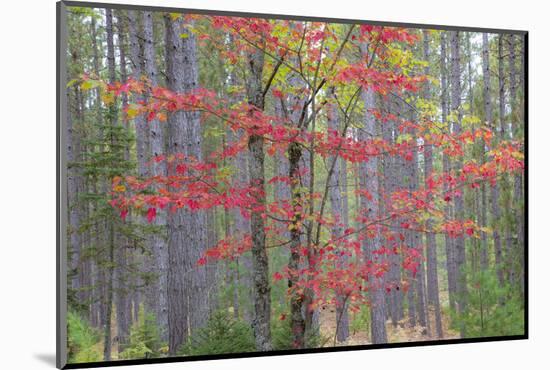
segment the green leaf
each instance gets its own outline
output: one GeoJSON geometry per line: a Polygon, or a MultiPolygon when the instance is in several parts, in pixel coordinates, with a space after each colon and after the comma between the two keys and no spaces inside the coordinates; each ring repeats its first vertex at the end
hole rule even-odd
{"type": "Polygon", "coordinates": [[[84,90],[89,90],[100,86],[101,85],[101,81],[95,80],[86,80],[81,83],[81,88],[84,90]]]}
{"type": "Polygon", "coordinates": [[[77,79],[73,79],[69,81],[66,86],[67,88],[72,86],[80,80],[77,79]]]}

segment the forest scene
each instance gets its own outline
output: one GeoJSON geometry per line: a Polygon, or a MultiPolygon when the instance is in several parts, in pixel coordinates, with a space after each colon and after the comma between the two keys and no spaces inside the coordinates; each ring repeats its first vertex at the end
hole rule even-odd
{"type": "Polygon", "coordinates": [[[524,131],[525,39],[523,34],[395,27],[379,25],[262,18],[67,6],[66,100],[67,216],[67,346],[69,363],[156,358],[523,335],[525,295],[524,131]]]}

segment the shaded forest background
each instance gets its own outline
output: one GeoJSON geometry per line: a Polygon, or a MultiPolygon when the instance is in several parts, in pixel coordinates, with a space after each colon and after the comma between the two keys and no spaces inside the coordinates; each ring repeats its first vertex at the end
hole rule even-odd
{"type": "Polygon", "coordinates": [[[522,334],[524,311],[523,101],[524,45],[520,35],[420,30],[276,20],[257,20],[102,9],[68,8],[68,106],[69,294],[68,343],[71,362],[328,346],[522,334]]]}

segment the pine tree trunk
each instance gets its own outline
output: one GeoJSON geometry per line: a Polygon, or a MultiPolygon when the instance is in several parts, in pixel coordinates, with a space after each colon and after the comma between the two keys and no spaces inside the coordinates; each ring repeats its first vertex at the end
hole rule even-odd
{"type": "MultiPolygon", "coordinates": [[[[151,238],[151,256],[145,259],[144,264],[149,267],[148,271],[152,276],[151,282],[147,288],[146,299],[146,305],[148,310],[156,315],[159,331],[163,340],[168,339],[168,314],[167,273],[168,255],[166,227],[166,214],[160,210],[152,222],[157,229],[151,238]]],[[[155,49],[153,33],[153,14],[149,12],[143,12],[143,48],[144,70],[146,76],[152,86],[157,86],[157,68],[155,60],[155,49]]],[[[153,157],[165,155],[165,133],[158,119],[152,119],[148,124],[149,133],[150,155],[153,157]]],[[[166,161],[152,161],[151,168],[151,176],[166,176],[166,161]]]]}
{"type": "MultiPolygon", "coordinates": [[[[449,114],[448,89],[448,73],[447,50],[447,32],[443,32],[441,35],[441,100],[442,122],[448,122],[449,131],[452,131],[452,124],[448,120],[449,114]]],[[[445,244],[449,299],[451,309],[455,310],[455,305],[457,290],[457,273],[454,241],[450,238],[448,234],[445,234],[445,244]]],[[[444,173],[448,173],[452,169],[448,155],[443,154],[443,169],[444,173]]],[[[451,202],[447,202],[445,209],[446,218],[452,218],[452,213],[451,202]]],[[[445,193],[449,190],[447,185],[445,187],[445,193]]]]}
{"type": "MultiPolygon", "coordinates": [[[[502,262],[502,245],[500,232],[501,212],[499,201],[500,194],[498,181],[491,187],[492,206],[493,220],[492,224],[493,230],[495,260],[495,267],[497,274],[497,278],[501,287],[504,285],[504,278],[502,262]]],[[[501,140],[504,138],[504,77],[503,66],[503,58],[502,54],[503,50],[502,40],[502,36],[499,36],[498,43],[498,54],[499,64],[498,68],[499,88],[499,118],[500,126],[495,130],[501,134],[499,136],[501,140]]]]}
{"type": "MultiPolygon", "coordinates": [[[[90,267],[92,288],[91,297],[90,322],[92,326],[97,328],[102,325],[103,289],[102,270],[99,264],[98,258],[92,258],[90,267]]],[[[91,17],[90,30],[92,38],[92,59],[93,71],[96,76],[99,76],[100,65],[100,61],[97,42],[98,40],[96,22],[94,17],[91,17]]],[[[99,89],[95,89],[95,99],[93,104],[95,112],[94,118],[97,125],[101,127],[102,123],[101,101],[99,89]]],[[[102,227],[101,223],[96,223],[91,232],[91,244],[95,246],[101,245],[102,227]]],[[[93,177],[89,180],[88,189],[92,194],[98,194],[98,183],[97,178],[93,177]]],[[[90,206],[95,211],[98,206],[98,200],[91,202],[90,206]]]]}
{"type": "MultiPolygon", "coordinates": [[[[143,39],[143,34],[138,22],[138,12],[133,10],[127,10],[129,35],[130,57],[132,76],[136,81],[140,80],[143,74],[142,64],[143,54],[140,39],[143,39]]],[[[135,140],[137,164],[137,173],[140,178],[147,178],[150,172],[147,163],[150,151],[149,142],[149,135],[145,117],[142,115],[138,115],[132,120],[135,128],[135,140]]],[[[133,322],[139,321],[139,308],[142,299],[140,289],[135,289],[132,297],[133,305],[133,322]]],[[[133,259],[137,271],[143,271],[147,269],[142,263],[144,256],[136,250],[133,259]]],[[[139,224],[145,224],[144,217],[137,215],[133,215],[139,224]]],[[[135,287],[139,286],[143,284],[142,280],[139,276],[135,276],[135,287]]],[[[136,102],[144,99],[143,95],[135,94],[133,98],[134,102],[136,102]]],[[[151,244],[151,237],[146,235],[145,240],[147,247],[151,244]]]]}
{"type": "MultiPolygon", "coordinates": [[[[439,291],[437,265],[437,247],[435,234],[428,231],[432,228],[432,220],[428,219],[425,226],[428,230],[426,237],[427,293],[427,300],[429,304],[433,306],[435,319],[436,333],[438,338],[443,338],[440,303],[439,298],[439,291]]],[[[433,147],[429,142],[424,145],[424,166],[425,186],[429,189],[428,180],[433,173],[433,147]]],[[[430,54],[430,41],[428,31],[423,31],[424,41],[424,60],[428,63],[424,71],[425,75],[430,76],[429,58],[430,54]]],[[[426,85],[424,92],[424,98],[428,101],[432,98],[429,85],[426,85]]],[[[430,196],[427,201],[431,202],[434,198],[430,196]]]]}
{"type": "MultiPolygon", "coordinates": [[[[383,278],[377,278],[371,275],[369,286],[370,309],[371,315],[371,342],[375,344],[387,342],[387,336],[385,324],[386,317],[385,310],[385,299],[384,294],[385,290],[383,278]]],[[[371,198],[364,195],[360,197],[361,211],[369,220],[375,220],[379,216],[378,205],[375,200],[374,196],[378,194],[378,160],[376,156],[372,156],[368,161],[360,163],[360,173],[358,174],[360,183],[360,189],[372,194],[371,198]]],[[[375,95],[374,89],[362,90],[362,98],[365,108],[363,129],[359,131],[359,140],[363,141],[376,136],[376,121],[369,109],[376,108],[375,95]]],[[[379,233],[375,232],[374,238],[363,238],[362,245],[365,264],[378,264],[383,262],[373,252],[377,250],[381,244],[379,233]]]]}
{"type": "MultiPolygon", "coordinates": [[[[453,130],[456,134],[460,134],[462,130],[461,123],[462,116],[461,101],[461,77],[460,54],[460,48],[459,35],[458,31],[451,31],[451,107],[452,111],[456,116],[456,121],[453,122],[453,130]]],[[[466,278],[464,273],[465,261],[465,243],[463,235],[459,235],[456,239],[456,263],[457,275],[458,313],[460,314],[465,311],[467,289],[466,284],[466,278]]],[[[454,201],[455,201],[456,219],[462,221],[464,218],[464,202],[463,193],[455,194],[454,201]]],[[[462,159],[459,155],[456,162],[456,168],[460,169],[462,166],[462,159]]],[[[461,324],[461,337],[464,337],[464,326],[461,324]]]]}
{"type": "MultiPolygon", "coordinates": [[[[509,248],[510,256],[509,260],[511,272],[510,277],[510,282],[513,287],[519,281],[523,287],[522,277],[523,275],[523,265],[519,256],[523,255],[524,240],[523,189],[523,184],[522,175],[514,175],[513,207],[511,207],[515,224],[515,230],[517,234],[516,239],[516,249],[509,248]],[[520,260],[519,267],[517,261],[520,260]]],[[[511,136],[513,140],[517,140],[523,128],[521,121],[522,114],[518,108],[517,89],[516,51],[515,35],[510,35],[509,56],[510,86],[510,101],[512,121],[511,132],[511,136]]],[[[512,243],[512,236],[510,235],[510,243],[512,243]]],[[[509,227],[510,233],[513,227],[509,227]]]]}
{"type": "MultiPolygon", "coordinates": [[[[393,252],[389,257],[389,262],[390,266],[387,278],[387,287],[391,289],[388,295],[388,304],[389,317],[394,328],[398,323],[403,317],[403,292],[401,283],[402,279],[401,272],[401,257],[399,251],[399,245],[394,238],[387,238],[386,242],[393,252]]],[[[384,193],[384,208],[388,213],[392,208],[391,195],[399,186],[400,173],[398,168],[400,158],[389,155],[385,155],[383,159],[384,188],[380,190],[384,193]]],[[[394,120],[390,120],[386,124],[382,125],[381,132],[383,140],[391,146],[395,141],[394,134],[397,130],[396,126],[397,124],[394,120]]],[[[392,112],[398,112],[398,105],[394,99],[388,103],[382,101],[382,108],[392,112]]],[[[397,220],[389,220],[392,227],[397,227],[397,220]]]]}
{"type": "MultiPolygon", "coordinates": [[[[105,309],[103,321],[104,325],[104,361],[111,361],[112,333],[112,319],[114,274],[114,258],[116,243],[114,218],[111,219],[107,221],[107,241],[106,245],[107,263],[105,269],[105,279],[106,283],[105,292],[105,309]]],[[[109,80],[112,84],[116,80],[115,67],[114,44],[113,22],[112,9],[106,9],[106,23],[107,45],[107,60],[109,80]]],[[[109,119],[109,123],[113,128],[117,123],[117,111],[114,104],[110,106],[108,115],[109,119]]],[[[111,150],[114,146],[114,139],[111,133],[111,150]]],[[[105,190],[104,195],[107,195],[105,190]]]]}
{"type": "MultiPolygon", "coordinates": [[[[344,230],[348,227],[347,223],[347,217],[344,212],[343,205],[343,197],[342,193],[346,190],[345,183],[341,183],[343,178],[341,168],[345,160],[339,157],[338,154],[330,157],[328,162],[332,164],[332,173],[328,173],[331,176],[328,182],[332,214],[336,224],[332,228],[331,233],[331,237],[336,240],[344,234],[344,230]]],[[[349,336],[349,320],[347,306],[347,297],[344,292],[336,291],[336,326],[337,330],[336,335],[338,342],[344,342],[349,336]]],[[[328,130],[335,132],[340,136],[340,126],[339,113],[337,108],[333,103],[328,107],[327,118],[327,122],[328,130]]],[[[347,257],[341,256],[335,263],[337,270],[346,269],[347,257]]],[[[328,94],[334,97],[334,87],[328,94]]]]}
{"type": "MultiPolygon", "coordinates": [[[[492,114],[491,91],[490,70],[489,47],[488,34],[483,32],[482,41],[482,58],[483,80],[484,119],[487,125],[492,126],[492,114]]],[[[487,270],[489,265],[488,254],[487,232],[481,232],[481,267],[485,270],[487,270]]],[[[482,184],[482,190],[481,221],[480,227],[487,227],[487,197],[485,184],[482,184]]],[[[483,140],[480,140],[482,164],[485,160],[485,144],[483,140]]]]}
{"type": "MultiPolygon", "coordinates": [[[[82,217],[80,205],[78,201],[78,197],[82,180],[78,164],[80,148],[80,139],[78,131],[75,127],[75,123],[73,119],[75,115],[72,109],[69,108],[67,124],[67,160],[68,164],[67,187],[67,194],[69,214],[69,228],[68,228],[70,259],[69,278],[70,276],[70,288],[74,291],[75,297],[79,297],[80,283],[79,274],[80,268],[81,248],[82,250],[80,227],[82,217]]],[[[75,88],[74,99],[75,110],[79,105],[78,99],[77,88],[75,88]]],[[[71,102],[69,91],[67,91],[67,101],[71,102]]]]}
{"type": "MultiPolygon", "coordinates": [[[[168,267],[168,305],[169,343],[170,353],[174,354],[187,339],[187,335],[204,326],[208,318],[208,295],[207,272],[205,266],[197,266],[197,262],[206,249],[207,237],[207,220],[205,212],[181,209],[169,214],[168,221],[169,238],[168,245],[169,262],[168,267]]],[[[171,90],[182,93],[190,92],[198,87],[198,72],[195,37],[190,31],[187,38],[181,38],[180,33],[187,33],[180,18],[174,20],[165,15],[166,37],[167,83],[171,90]]],[[[184,153],[187,158],[202,161],[200,116],[198,111],[178,111],[170,114],[168,118],[168,154],[184,153]]]]}
{"type": "MultiPolygon", "coordinates": [[[[129,247],[129,239],[123,236],[119,236],[119,243],[116,247],[115,258],[115,275],[116,287],[115,298],[117,325],[118,353],[122,352],[129,339],[132,311],[131,313],[130,286],[128,276],[129,269],[128,256],[130,252],[129,247]]],[[[120,67],[120,78],[123,82],[127,79],[125,41],[124,21],[123,20],[124,15],[121,13],[117,13],[118,42],[120,67]]],[[[128,104],[127,94],[121,94],[122,108],[123,113],[128,104]]],[[[129,161],[129,149],[127,145],[125,149],[125,161],[129,161]]],[[[131,216],[127,216],[126,222],[131,223],[131,216]]]]}

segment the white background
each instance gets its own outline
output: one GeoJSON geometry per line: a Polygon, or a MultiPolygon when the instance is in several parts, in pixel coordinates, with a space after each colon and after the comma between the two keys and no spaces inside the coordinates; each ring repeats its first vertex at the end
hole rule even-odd
{"type": "MultiPolygon", "coordinates": [[[[55,204],[55,142],[55,0],[9,0],[2,2],[0,42],[0,174],[0,329],[1,369],[37,369],[54,367],[55,349],[55,204]]],[[[548,30],[548,12],[543,1],[494,1],[354,0],[277,0],[273,1],[245,0],[141,0],[113,1],[119,3],[212,9],[358,19],[530,30],[529,81],[529,172],[530,328],[530,340],[519,341],[453,345],[229,360],[141,366],[145,369],[283,369],[302,368],[329,369],[349,367],[373,368],[442,369],[499,369],[548,368],[548,352],[550,348],[548,281],[549,248],[546,242],[548,203],[548,140],[550,136],[547,114],[550,107],[549,85],[550,37],[548,30]]]]}

